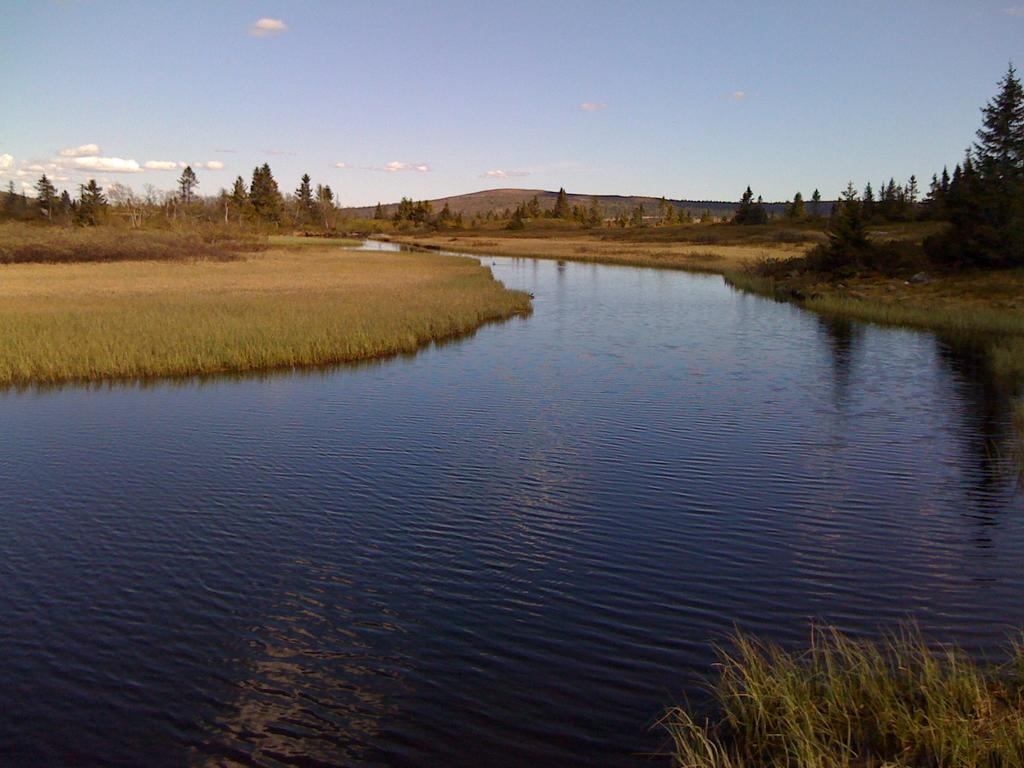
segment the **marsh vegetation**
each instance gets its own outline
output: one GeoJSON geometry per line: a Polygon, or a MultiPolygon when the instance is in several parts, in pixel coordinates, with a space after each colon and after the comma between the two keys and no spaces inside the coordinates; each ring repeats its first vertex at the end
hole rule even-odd
{"type": "Polygon", "coordinates": [[[176,376],[335,363],[415,350],[430,340],[466,333],[486,322],[530,311],[528,295],[505,289],[486,269],[471,259],[424,254],[354,252],[331,246],[301,248],[274,248],[231,260],[180,259],[110,263],[11,264],[4,266],[0,290],[0,385],[131,377],[176,376]]]}

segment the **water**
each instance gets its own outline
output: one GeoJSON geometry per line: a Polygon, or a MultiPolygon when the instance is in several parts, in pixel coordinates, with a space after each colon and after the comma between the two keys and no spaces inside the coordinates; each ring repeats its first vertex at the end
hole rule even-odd
{"type": "Polygon", "coordinates": [[[971,355],[923,334],[823,320],[796,308],[733,292],[714,276],[487,257],[499,280],[535,293],[535,313],[405,358],[355,367],[258,377],[0,393],[0,762],[15,765],[641,765],[664,744],[653,723],[664,706],[697,697],[716,642],[737,625],[790,645],[803,642],[813,617],[868,636],[912,616],[934,640],[956,639],[976,654],[995,654],[1012,628],[1024,625],[1024,516],[1016,479],[1003,460],[1011,433],[1007,397],[971,355]]]}

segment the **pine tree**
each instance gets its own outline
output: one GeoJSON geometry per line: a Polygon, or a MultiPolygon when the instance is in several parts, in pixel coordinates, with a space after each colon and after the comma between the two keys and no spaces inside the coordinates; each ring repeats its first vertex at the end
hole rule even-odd
{"type": "Polygon", "coordinates": [[[44,173],[36,183],[35,188],[37,195],[37,204],[42,215],[48,219],[52,219],[57,201],[56,189],[44,173]]]}
{"type": "Polygon", "coordinates": [[[315,213],[315,207],[310,177],[308,173],[301,177],[300,183],[295,192],[295,218],[296,224],[301,225],[311,219],[315,213]]]}
{"type": "Polygon", "coordinates": [[[560,188],[558,194],[552,213],[552,218],[563,219],[567,219],[571,217],[571,210],[566,193],[564,188],[560,188]]]}
{"type": "Polygon", "coordinates": [[[373,218],[376,220],[383,220],[385,217],[384,210],[382,205],[379,201],[376,206],[373,218]]]}
{"type": "Polygon", "coordinates": [[[316,206],[319,210],[325,230],[329,228],[329,223],[330,213],[334,210],[335,204],[335,197],[333,191],[329,185],[322,185],[318,184],[316,188],[316,206]]]}
{"type": "Polygon", "coordinates": [[[669,203],[665,197],[662,197],[659,201],[659,225],[671,225],[675,223],[676,219],[676,212],[674,207],[669,203]]]}
{"type": "Polygon", "coordinates": [[[749,184],[741,198],[740,203],[733,218],[734,223],[745,225],[751,225],[764,224],[767,220],[767,214],[764,208],[762,199],[758,197],[756,202],[753,201],[753,194],[749,184]]]}
{"type": "Polygon", "coordinates": [[[977,134],[977,141],[967,155],[962,166],[955,169],[945,197],[944,214],[952,226],[946,233],[926,239],[925,247],[930,256],[947,262],[997,266],[1024,265],[1024,92],[1012,64],[999,84],[999,92],[983,109],[983,123],[977,134]]]}
{"type": "Polygon", "coordinates": [[[604,219],[604,215],[597,197],[592,197],[588,211],[587,220],[587,225],[591,227],[600,227],[604,219]]]}
{"type": "Polygon", "coordinates": [[[524,214],[530,218],[540,218],[543,212],[537,196],[535,194],[524,209],[524,214]]]}
{"type": "Polygon", "coordinates": [[[195,188],[199,183],[198,179],[191,166],[186,166],[178,180],[179,196],[182,203],[187,206],[192,203],[195,188]]]}
{"type": "Polygon", "coordinates": [[[828,231],[829,243],[823,250],[825,268],[833,272],[841,271],[857,266],[869,248],[866,224],[863,215],[863,205],[851,181],[840,197],[831,219],[828,231]]]}
{"type": "Polygon", "coordinates": [[[510,219],[509,223],[506,225],[506,229],[511,230],[520,230],[525,229],[525,214],[524,207],[520,204],[516,208],[510,219]]]}
{"type": "Polygon", "coordinates": [[[815,219],[819,219],[821,216],[821,196],[819,190],[815,189],[812,195],[811,210],[811,216],[815,219]]]}
{"type": "Polygon", "coordinates": [[[873,188],[870,182],[867,182],[862,198],[862,210],[863,216],[866,221],[870,221],[874,217],[876,203],[873,188]]]}
{"type": "Polygon", "coordinates": [[[238,176],[234,182],[228,203],[230,207],[235,213],[239,223],[248,207],[248,193],[242,176],[238,176]]]}
{"type": "Polygon", "coordinates": [[[798,220],[804,218],[805,214],[805,207],[803,198],[801,192],[797,191],[794,196],[792,203],[787,207],[786,214],[787,218],[798,220]]]}
{"type": "Polygon", "coordinates": [[[269,164],[265,164],[254,169],[249,192],[249,201],[258,220],[273,223],[277,223],[280,219],[283,200],[278,185],[272,174],[269,164]]]}
{"type": "Polygon", "coordinates": [[[89,179],[88,183],[79,186],[79,200],[76,212],[76,219],[80,224],[92,226],[98,224],[103,218],[107,204],[106,198],[95,179],[89,179]]]}

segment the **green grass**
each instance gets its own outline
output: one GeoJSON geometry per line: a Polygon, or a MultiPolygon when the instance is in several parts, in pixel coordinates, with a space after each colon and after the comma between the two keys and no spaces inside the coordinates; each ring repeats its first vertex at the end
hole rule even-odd
{"type": "Polygon", "coordinates": [[[320,248],[276,249],[231,262],[130,262],[91,264],[23,264],[0,266],[0,386],[238,372],[338,363],[414,351],[428,342],[469,333],[484,323],[530,312],[529,296],[506,288],[475,260],[426,254],[352,252],[328,246],[320,248]]]}
{"type": "Polygon", "coordinates": [[[800,768],[860,768],[890,766],[949,768],[1018,768],[1024,765],[1024,645],[1019,638],[1010,645],[1010,662],[989,667],[976,664],[955,648],[930,649],[915,629],[907,628],[879,643],[855,641],[833,629],[814,630],[808,650],[794,653],[738,633],[729,647],[719,649],[718,675],[709,685],[713,700],[710,716],[702,716],[685,707],[672,708],[661,721],[671,739],[673,763],[681,768],[751,768],[769,766],[800,768]]]}

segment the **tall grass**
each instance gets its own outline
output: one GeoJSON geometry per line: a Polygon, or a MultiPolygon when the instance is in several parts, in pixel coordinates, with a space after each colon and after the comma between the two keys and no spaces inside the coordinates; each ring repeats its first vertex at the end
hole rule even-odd
{"type": "Polygon", "coordinates": [[[1011,661],[1003,666],[980,667],[955,648],[930,649],[915,628],[906,628],[878,643],[856,641],[831,628],[814,631],[808,650],[794,653],[738,633],[729,648],[719,649],[718,678],[711,683],[715,713],[706,719],[681,706],[670,710],[662,721],[671,738],[673,763],[684,768],[750,768],[768,766],[811,768],[859,768],[871,766],[913,766],[943,768],[1018,768],[1024,765],[1024,643],[1019,639],[1011,644],[1011,661]]]}
{"type": "Polygon", "coordinates": [[[239,253],[257,251],[266,247],[265,241],[255,236],[219,226],[197,226],[184,230],[157,230],[102,227],[51,226],[38,224],[0,223],[0,264],[31,263],[72,263],[76,262],[147,261],[232,260],[239,258],[239,253]]]}
{"type": "Polygon", "coordinates": [[[428,341],[466,333],[486,322],[530,311],[528,295],[506,289],[474,260],[428,254],[360,253],[329,246],[321,249],[273,250],[233,262],[78,264],[28,264],[0,266],[0,385],[233,372],[344,362],[415,350],[428,341]]]}

